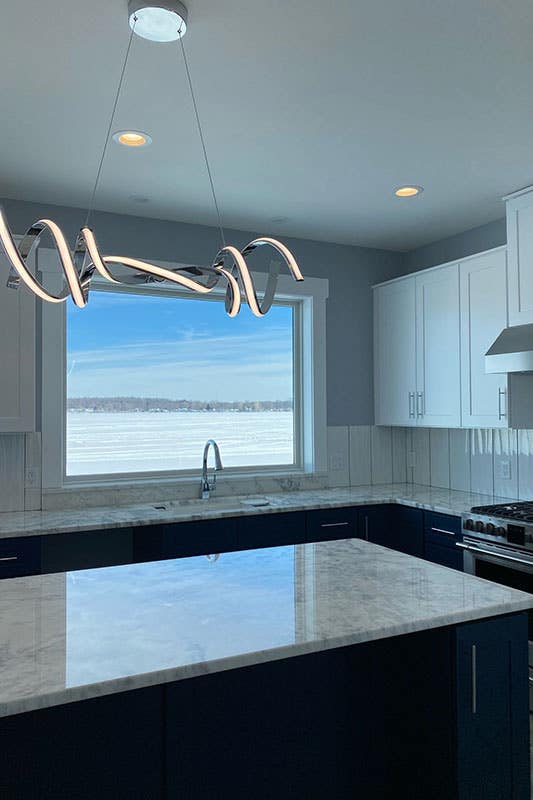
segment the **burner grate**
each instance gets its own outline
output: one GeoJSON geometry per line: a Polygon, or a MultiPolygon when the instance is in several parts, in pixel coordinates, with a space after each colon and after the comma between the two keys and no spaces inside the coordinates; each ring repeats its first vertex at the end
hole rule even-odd
{"type": "Polygon", "coordinates": [[[497,517],[520,520],[526,522],[533,522],[533,502],[526,501],[516,503],[502,504],[473,507],[471,510],[472,513],[481,514],[497,517]]]}

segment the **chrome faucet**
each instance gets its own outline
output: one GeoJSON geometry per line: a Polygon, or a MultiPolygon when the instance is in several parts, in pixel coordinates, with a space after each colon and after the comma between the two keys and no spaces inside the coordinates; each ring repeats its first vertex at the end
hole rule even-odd
{"type": "Polygon", "coordinates": [[[216,491],[216,472],[223,469],[219,448],[217,444],[213,439],[209,439],[206,443],[203,454],[203,462],[201,486],[201,499],[209,499],[210,493],[216,491]],[[210,446],[213,447],[215,459],[215,471],[213,474],[212,482],[210,482],[207,474],[207,460],[210,446]]]}

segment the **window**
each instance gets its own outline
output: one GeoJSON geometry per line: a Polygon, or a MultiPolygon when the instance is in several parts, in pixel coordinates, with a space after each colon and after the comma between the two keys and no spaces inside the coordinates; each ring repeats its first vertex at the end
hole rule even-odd
{"type": "Polygon", "coordinates": [[[288,466],[300,463],[298,424],[300,418],[294,383],[299,367],[295,330],[298,320],[298,304],[275,305],[266,317],[258,319],[244,305],[237,319],[226,316],[222,299],[213,301],[139,292],[92,291],[88,306],[80,310],[70,303],[67,308],[66,343],[66,477],[80,476],[198,470],[206,440],[213,437],[219,445],[224,468],[288,466]]]}
{"type": "MultiPolygon", "coordinates": [[[[255,319],[245,303],[237,319],[228,318],[223,307],[224,287],[216,287],[210,297],[201,299],[156,284],[128,289],[93,284],[88,306],[80,311],[70,303],[42,305],[42,434],[44,491],[77,491],[79,487],[143,482],[158,487],[165,481],[198,476],[205,440],[215,438],[220,446],[224,468],[243,474],[277,473],[284,476],[325,471],[327,465],[325,339],[327,280],[307,277],[302,284],[283,274],[279,278],[275,305],[265,318],[255,319]]],[[[54,250],[39,248],[39,269],[49,290],[60,291],[63,283],[54,250]]],[[[267,275],[257,271],[253,277],[259,297],[266,288],[267,275]]]]}

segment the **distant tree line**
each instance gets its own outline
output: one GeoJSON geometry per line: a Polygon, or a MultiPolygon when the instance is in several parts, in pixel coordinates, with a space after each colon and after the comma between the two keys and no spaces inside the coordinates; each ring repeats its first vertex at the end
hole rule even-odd
{"type": "Polygon", "coordinates": [[[162,398],[121,397],[84,397],[74,398],[70,397],[67,402],[68,411],[85,412],[175,412],[208,411],[254,412],[271,411],[292,411],[293,407],[292,401],[238,401],[230,402],[190,400],[173,400],[162,398]]]}

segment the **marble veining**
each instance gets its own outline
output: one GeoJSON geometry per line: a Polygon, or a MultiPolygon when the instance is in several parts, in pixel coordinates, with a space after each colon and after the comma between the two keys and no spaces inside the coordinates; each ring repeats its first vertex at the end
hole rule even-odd
{"type": "Polygon", "coordinates": [[[221,554],[218,558],[198,557],[0,581],[0,717],[7,715],[244,666],[532,608],[532,596],[360,540],[345,540],[221,554]]]}
{"type": "Polygon", "coordinates": [[[381,485],[299,491],[288,490],[278,494],[263,494],[257,497],[261,504],[254,505],[254,496],[239,496],[212,498],[207,501],[191,500],[169,501],[148,504],[54,511],[0,512],[0,538],[18,537],[111,528],[130,527],[146,525],[303,510],[332,508],[346,506],[397,503],[454,515],[459,515],[473,506],[506,502],[506,498],[485,494],[464,492],[412,484],[389,484],[381,485]]]}

